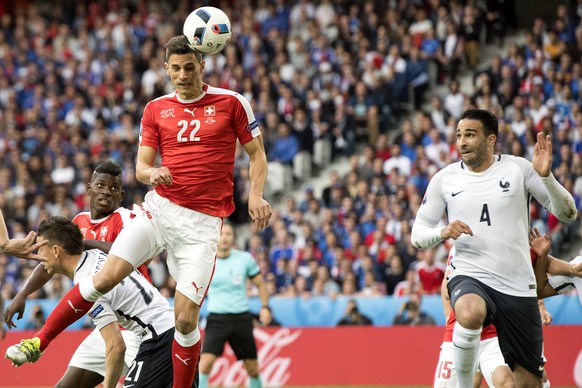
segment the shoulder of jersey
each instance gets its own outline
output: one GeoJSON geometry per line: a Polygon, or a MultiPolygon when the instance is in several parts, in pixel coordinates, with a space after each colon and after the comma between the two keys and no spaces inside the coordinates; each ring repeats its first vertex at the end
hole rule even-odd
{"type": "Polygon", "coordinates": [[[130,220],[132,212],[128,209],[123,207],[119,207],[121,208],[116,209],[113,214],[114,214],[121,218],[121,219],[124,224],[129,220],[130,220]]]}
{"type": "Polygon", "coordinates": [[[90,218],[90,212],[86,211],[82,212],[81,212],[74,216],[72,220],[74,222],[76,220],[84,218],[90,218]]]}
{"type": "Polygon", "coordinates": [[[208,87],[206,93],[208,95],[217,95],[215,94],[229,95],[236,96],[240,94],[236,92],[228,89],[216,87],[208,85],[208,87]]]}
{"type": "Polygon", "coordinates": [[[245,257],[250,258],[254,260],[254,258],[249,252],[237,249],[232,249],[231,252],[231,256],[245,257]]]}
{"type": "Polygon", "coordinates": [[[91,276],[99,270],[97,266],[99,255],[101,251],[94,249],[86,251],[86,255],[81,255],[81,267],[79,267],[75,273],[75,278],[77,281],[80,279],[91,276]]]}

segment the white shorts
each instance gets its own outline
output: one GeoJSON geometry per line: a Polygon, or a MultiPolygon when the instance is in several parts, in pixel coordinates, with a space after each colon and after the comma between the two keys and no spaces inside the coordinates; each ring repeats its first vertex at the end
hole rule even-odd
{"type": "MultiPolygon", "coordinates": [[[[71,359],[68,366],[75,367],[94,372],[99,374],[105,377],[105,361],[106,347],[105,342],[99,331],[96,329],[90,333],[78,347],[71,359]]],[[[126,350],[124,360],[124,366],[122,374],[125,375],[136,356],[138,352],[141,341],[134,332],[127,330],[120,330],[126,346],[126,350]]]]}
{"type": "MultiPolygon", "coordinates": [[[[501,352],[497,337],[493,337],[480,342],[478,357],[478,367],[487,382],[488,386],[493,387],[492,376],[496,368],[500,366],[507,365],[501,352]]],[[[434,388],[457,388],[457,382],[456,371],[454,367],[454,348],[452,342],[444,342],[441,346],[441,350],[434,379],[434,388]]]]}
{"type": "Polygon", "coordinates": [[[222,224],[222,219],[189,209],[178,205],[159,195],[153,190],[146,194],[142,208],[135,206],[133,212],[136,216],[127,223],[111,247],[110,253],[127,261],[135,268],[166,249],[168,254],[167,261],[168,268],[171,275],[177,283],[176,289],[195,303],[200,305],[205,295],[213,273],[222,224]]]}

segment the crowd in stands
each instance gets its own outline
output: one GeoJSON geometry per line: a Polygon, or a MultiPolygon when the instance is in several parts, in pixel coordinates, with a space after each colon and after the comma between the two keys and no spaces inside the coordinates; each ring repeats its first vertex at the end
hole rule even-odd
{"type": "MultiPolygon", "coordinates": [[[[455,147],[455,125],[464,108],[477,107],[494,111],[500,122],[497,151],[531,158],[536,132],[552,134],[554,145],[554,174],[573,194],[579,205],[582,194],[582,113],[580,109],[582,64],[582,8],[560,5],[547,20],[539,18],[521,34],[525,43],[505,42],[508,29],[516,27],[514,1],[416,1],[356,2],[341,0],[252,0],[214,3],[231,16],[233,40],[221,54],[206,57],[205,82],[240,92],[250,101],[261,127],[270,163],[290,165],[299,152],[312,153],[318,140],[330,146],[332,158],[349,157],[350,170],[345,176],[332,171],[327,186],[320,195],[306,181],[302,198],[285,197],[283,209],[275,212],[269,227],[263,231],[252,230],[244,248],[255,257],[274,296],[371,296],[439,293],[449,247],[445,245],[421,252],[410,243],[410,228],[432,174],[459,157],[455,147]],[[483,44],[503,46],[481,67],[483,44]],[[471,87],[463,89],[457,77],[469,73],[473,79],[471,87]]],[[[87,208],[85,186],[95,165],[111,158],[123,167],[126,208],[141,202],[147,188],[136,181],[134,171],[141,113],[146,102],[172,90],[164,68],[164,42],[180,32],[184,18],[201,2],[117,1],[90,0],[83,2],[56,2],[34,1],[0,5],[0,203],[13,238],[35,229],[44,217],[57,214],[71,217],[87,208]]],[[[563,225],[536,203],[531,204],[532,223],[553,238],[555,249],[566,247],[580,235],[579,224],[563,225]]],[[[1,296],[11,300],[36,264],[0,255],[1,296]]],[[[237,210],[231,218],[234,223],[253,230],[246,211],[248,164],[244,152],[238,152],[235,170],[237,210]]],[[[155,285],[170,297],[175,287],[168,275],[162,255],[149,264],[155,285]]],[[[36,297],[59,298],[71,284],[56,276],[36,297]]]]}

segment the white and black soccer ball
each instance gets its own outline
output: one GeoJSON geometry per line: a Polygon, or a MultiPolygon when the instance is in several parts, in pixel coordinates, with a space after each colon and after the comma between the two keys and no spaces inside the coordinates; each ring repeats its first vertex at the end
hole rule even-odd
{"type": "Polygon", "coordinates": [[[223,50],[230,40],[232,35],[230,21],[227,15],[221,10],[217,8],[209,6],[204,6],[193,11],[186,19],[183,26],[183,33],[187,38],[191,46],[197,50],[205,54],[216,54],[223,50]]]}

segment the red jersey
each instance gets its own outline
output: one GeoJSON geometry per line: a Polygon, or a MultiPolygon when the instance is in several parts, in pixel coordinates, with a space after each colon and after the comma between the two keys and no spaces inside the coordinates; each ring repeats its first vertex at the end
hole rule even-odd
{"type": "Polygon", "coordinates": [[[176,92],[163,96],[149,102],[144,109],[140,130],[140,146],[150,146],[160,153],[163,165],[169,169],[173,180],[172,185],[158,185],[155,189],[160,195],[181,206],[214,216],[225,217],[232,213],[234,209],[233,195],[234,181],[233,174],[236,143],[237,139],[244,145],[261,134],[249,102],[241,95],[232,91],[205,85],[201,96],[192,100],[181,100],[176,92]]]}
{"type": "MultiPolygon", "coordinates": [[[[72,222],[78,226],[84,238],[107,242],[113,242],[119,234],[123,227],[125,222],[130,219],[131,211],[124,208],[118,208],[111,214],[104,218],[96,220],[92,220],[89,212],[82,212],[78,214],[73,218],[72,222]]],[[[145,265],[141,265],[137,269],[151,284],[152,280],[145,265]]]]}
{"type": "Polygon", "coordinates": [[[420,261],[416,266],[416,274],[417,278],[421,285],[424,294],[432,294],[440,292],[442,282],[444,278],[446,267],[439,262],[432,263],[434,265],[429,265],[423,261],[420,261]]]}

